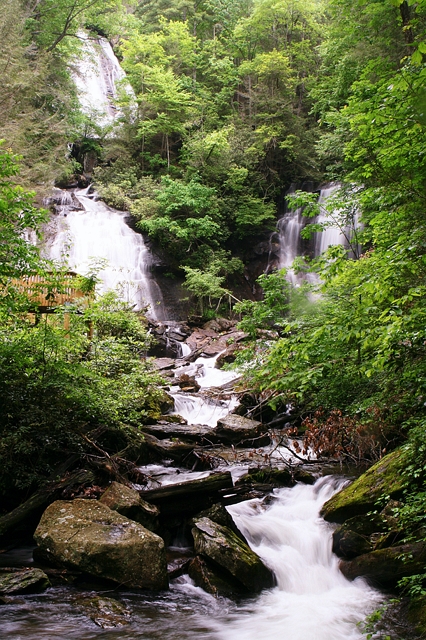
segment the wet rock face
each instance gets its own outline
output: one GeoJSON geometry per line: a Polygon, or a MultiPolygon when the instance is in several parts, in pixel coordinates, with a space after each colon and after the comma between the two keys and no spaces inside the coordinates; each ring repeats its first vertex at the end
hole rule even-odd
{"type": "Polygon", "coordinates": [[[321,513],[325,520],[332,522],[343,523],[349,518],[367,513],[375,509],[376,501],[383,495],[388,495],[392,498],[399,497],[403,489],[403,478],[400,473],[401,467],[401,451],[396,450],[378,462],[351,484],[340,491],[324,504],[321,513]]]}
{"type": "Polygon", "coordinates": [[[48,577],[42,570],[35,568],[26,569],[9,571],[0,571],[0,595],[10,595],[32,593],[38,593],[44,590],[50,586],[50,582],[48,577]]]}
{"type": "Polygon", "coordinates": [[[193,520],[194,524],[202,518],[207,518],[218,524],[228,528],[240,538],[247,545],[247,541],[243,535],[235,524],[231,516],[222,503],[219,502],[214,504],[209,508],[199,513],[193,520]]]}
{"type": "Polygon", "coordinates": [[[218,565],[240,583],[247,591],[256,593],[266,588],[274,587],[274,577],[271,571],[265,566],[260,558],[239,538],[228,528],[218,524],[207,518],[201,518],[195,522],[192,530],[195,552],[205,557],[210,561],[218,565]]]}
{"type": "Polygon", "coordinates": [[[92,596],[94,597],[77,597],[74,603],[84,613],[98,626],[104,629],[110,629],[125,626],[130,624],[130,620],[131,612],[118,601],[108,597],[92,596]]]}
{"type": "Polygon", "coordinates": [[[218,438],[223,442],[228,442],[234,444],[242,444],[242,446],[264,446],[269,444],[270,440],[269,436],[262,433],[264,429],[261,422],[245,418],[236,414],[229,414],[218,421],[215,432],[218,438]],[[262,442],[257,441],[262,436],[262,442]]]}
{"type": "Polygon", "coordinates": [[[348,579],[352,580],[360,576],[366,578],[373,586],[381,588],[391,588],[395,587],[400,579],[407,576],[423,573],[426,560],[426,545],[423,543],[414,543],[395,546],[373,551],[359,556],[350,561],[341,561],[340,566],[341,571],[348,579]]]}
{"type": "Polygon", "coordinates": [[[37,545],[59,565],[68,566],[98,577],[112,580],[128,587],[158,589],[167,588],[168,584],[166,559],[164,543],[161,538],[137,523],[126,518],[95,500],[77,499],[73,501],[56,501],[47,508],[43,515],[34,535],[37,545]]]}
{"type": "Polygon", "coordinates": [[[246,594],[244,587],[237,580],[233,580],[231,575],[219,575],[219,571],[217,566],[213,567],[210,563],[200,556],[197,556],[190,561],[188,568],[188,575],[193,580],[196,585],[212,595],[226,597],[230,598],[246,594]]]}
{"type": "Polygon", "coordinates": [[[117,482],[112,482],[111,484],[101,497],[99,501],[106,506],[124,516],[135,521],[151,531],[155,532],[158,528],[159,509],[156,507],[141,499],[137,491],[117,482]]]}

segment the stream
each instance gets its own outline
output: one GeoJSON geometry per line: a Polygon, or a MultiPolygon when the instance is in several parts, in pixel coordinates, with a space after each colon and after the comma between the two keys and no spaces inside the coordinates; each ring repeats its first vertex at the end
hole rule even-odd
{"type": "MultiPolygon", "coordinates": [[[[95,583],[55,586],[40,594],[12,596],[0,608],[0,640],[77,640],[360,640],[365,637],[359,624],[384,601],[384,596],[371,588],[360,578],[351,583],[339,572],[337,557],[331,551],[332,527],[319,516],[321,507],[347,480],[337,476],[324,476],[313,485],[296,484],[293,488],[275,489],[271,495],[234,504],[227,509],[253,549],[275,574],[276,586],[257,595],[233,601],[222,597],[216,598],[195,586],[187,574],[172,580],[168,591],[158,593],[116,588],[95,583]],[[97,626],[81,605],[82,601],[96,595],[116,599],[129,613],[124,626],[109,629],[97,626]]],[[[46,249],[49,256],[84,275],[90,269],[91,261],[105,261],[101,276],[101,290],[118,289],[123,299],[137,310],[148,306],[150,315],[159,321],[164,319],[163,302],[160,291],[150,274],[150,256],[141,234],[134,232],[126,223],[126,214],[108,207],[86,189],[60,195],[63,200],[51,220],[46,249]]],[[[175,402],[175,411],[190,423],[213,426],[237,404],[228,386],[237,374],[215,369],[215,358],[202,357],[177,371],[195,377],[202,390],[197,393],[182,392],[172,381],[170,390],[175,402]]],[[[77,75],[82,105],[89,111],[94,106],[104,119],[114,121],[115,113],[110,98],[114,93],[115,78],[123,78],[107,42],[101,39],[95,48],[87,41],[89,59],[77,64],[77,75]]],[[[286,215],[279,225],[280,247],[280,266],[290,266],[297,252],[303,218],[301,210],[286,215]]],[[[210,472],[194,472],[174,466],[169,460],[140,470],[149,473],[154,486],[199,478],[210,472]]],[[[0,554],[0,567],[34,566],[31,546],[0,554]]],[[[234,480],[247,469],[247,465],[223,461],[224,468],[231,471],[234,480]]],[[[188,554],[188,540],[176,538],[171,545],[173,553],[188,554]]],[[[188,346],[182,343],[181,356],[188,356],[188,346]]],[[[275,456],[288,457],[288,452],[275,451],[275,456]]]]}
{"type": "MultiPolygon", "coordinates": [[[[297,484],[294,488],[276,489],[266,498],[248,500],[226,507],[253,549],[275,573],[277,585],[255,597],[247,597],[235,602],[222,597],[215,598],[194,585],[187,574],[172,580],[168,591],[157,593],[127,590],[83,583],[78,586],[55,586],[38,595],[14,596],[0,608],[0,638],[19,640],[24,638],[54,640],[126,639],[133,640],[260,640],[355,640],[365,638],[358,624],[383,601],[383,595],[372,589],[360,578],[351,583],[339,572],[337,557],[331,551],[332,526],[319,517],[321,507],[347,480],[337,476],[327,476],[318,479],[314,485],[297,484]],[[114,598],[129,611],[128,625],[109,629],[97,627],[80,605],[82,599],[91,597],[96,594],[114,598]]],[[[152,478],[155,486],[201,477],[209,473],[176,468],[166,461],[165,466],[158,464],[143,468],[152,478]]],[[[191,365],[198,373],[197,380],[205,384],[229,381],[230,373],[214,369],[213,357],[191,365]]],[[[29,566],[33,564],[31,547],[0,554],[0,563],[4,566],[29,566]]],[[[172,542],[172,552],[190,553],[185,539],[177,539],[172,542]]],[[[210,419],[201,405],[195,405],[197,422],[203,416],[210,419]]],[[[236,467],[232,470],[236,478],[245,469],[236,467]]],[[[230,400],[221,409],[228,412],[230,400]]]]}
{"type": "MultiPolygon", "coordinates": [[[[276,574],[277,586],[255,598],[248,598],[236,603],[224,598],[215,598],[193,585],[187,575],[172,581],[170,591],[156,594],[140,592],[102,591],[103,595],[117,599],[131,612],[130,625],[116,629],[100,629],[79,610],[78,597],[93,595],[93,588],[55,587],[40,595],[16,596],[13,603],[2,606],[0,612],[0,638],[30,638],[82,640],[109,638],[152,640],[156,639],[257,640],[260,636],[265,640],[354,640],[364,638],[357,625],[384,598],[359,579],[350,584],[338,570],[338,559],[331,553],[331,527],[318,516],[321,505],[345,482],[331,475],[318,480],[314,486],[298,485],[291,489],[275,490],[270,504],[265,505],[262,500],[250,500],[227,508],[252,547],[276,574]]],[[[26,566],[30,563],[30,549],[20,559],[26,566]]]]}

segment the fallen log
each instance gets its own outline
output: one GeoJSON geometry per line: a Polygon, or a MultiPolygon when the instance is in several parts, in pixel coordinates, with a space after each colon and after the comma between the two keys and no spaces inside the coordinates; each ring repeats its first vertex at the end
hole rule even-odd
{"type": "Polygon", "coordinates": [[[65,477],[61,477],[71,465],[75,463],[77,458],[73,457],[60,467],[49,482],[35,493],[27,500],[12,511],[0,518],[0,539],[4,539],[8,536],[12,535],[16,536],[16,531],[21,537],[30,534],[35,530],[38,523],[39,518],[46,507],[52,502],[57,499],[64,490],[70,490],[74,487],[88,485],[93,483],[94,479],[93,473],[84,469],[76,470],[65,477]]]}
{"type": "Polygon", "coordinates": [[[222,473],[215,473],[200,479],[169,485],[154,489],[148,490],[143,490],[139,492],[143,499],[159,507],[161,515],[180,514],[194,514],[216,502],[220,502],[220,491],[226,489],[231,489],[233,486],[232,477],[230,472],[224,472],[222,473]]]}

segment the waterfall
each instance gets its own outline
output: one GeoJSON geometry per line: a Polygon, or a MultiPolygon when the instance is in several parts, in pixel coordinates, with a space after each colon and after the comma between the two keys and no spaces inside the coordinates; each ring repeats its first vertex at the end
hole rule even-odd
{"type": "Polygon", "coordinates": [[[278,222],[278,231],[280,248],[279,259],[279,268],[287,268],[287,279],[294,285],[300,284],[303,280],[314,281],[316,277],[311,274],[296,274],[291,267],[295,258],[303,254],[303,241],[301,237],[301,231],[308,224],[313,222],[327,225],[322,232],[318,232],[313,235],[313,256],[318,257],[329,247],[333,245],[348,245],[345,232],[337,224],[333,224],[333,216],[326,210],[324,206],[328,199],[338,190],[340,185],[331,183],[321,188],[318,203],[320,207],[320,214],[314,220],[303,217],[303,207],[288,211],[278,222]]]}
{"type": "Polygon", "coordinates": [[[79,37],[82,42],[82,56],[74,62],[72,76],[78,91],[80,105],[84,113],[93,119],[100,126],[112,125],[117,115],[117,109],[115,102],[118,92],[118,87],[121,86],[130,95],[134,95],[131,87],[125,80],[126,76],[108,41],[104,38],[98,37],[91,37],[86,33],[80,32],[79,37]]]}
{"type": "Polygon", "coordinates": [[[213,625],[220,640],[278,640],[360,640],[365,637],[357,627],[357,623],[363,620],[366,614],[381,602],[380,594],[372,589],[360,578],[350,583],[339,571],[337,557],[331,552],[331,527],[318,516],[322,505],[342,484],[342,480],[330,476],[318,480],[314,486],[298,485],[291,489],[275,490],[273,502],[268,506],[258,499],[240,503],[228,508],[238,527],[247,538],[251,546],[274,572],[277,580],[277,587],[264,593],[257,599],[244,604],[213,625]]]}
{"type": "Polygon", "coordinates": [[[297,273],[291,268],[296,257],[301,254],[301,232],[306,223],[306,221],[303,215],[303,209],[300,207],[295,210],[288,211],[278,222],[279,246],[280,244],[279,259],[279,269],[285,268],[287,271],[287,279],[294,285],[298,284],[301,278],[297,273]]]}
{"type": "MultiPolygon", "coordinates": [[[[134,231],[127,223],[127,213],[113,209],[101,201],[88,188],[81,190],[65,190],[55,189],[47,204],[55,203],[58,215],[53,216],[45,234],[47,238],[44,250],[48,257],[83,275],[91,272],[94,266],[100,269],[97,293],[115,290],[121,298],[137,311],[149,307],[148,315],[157,320],[165,320],[164,304],[159,286],[150,275],[152,258],[141,234],[134,231]]],[[[78,35],[83,42],[83,56],[74,64],[73,77],[77,87],[82,110],[100,125],[112,125],[117,118],[116,99],[118,82],[131,94],[131,87],[125,84],[125,75],[108,41],[103,38],[90,38],[85,32],[78,35]]]]}
{"type": "Polygon", "coordinates": [[[150,266],[151,258],[142,235],[132,230],[126,223],[127,214],[109,207],[86,189],[73,192],[81,208],[76,207],[72,196],[69,192],[63,191],[63,204],[58,207],[59,214],[54,217],[50,224],[50,233],[51,239],[46,248],[49,257],[83,275],[89,272],[94,265],[101,263],[100,282],[96,289],[99,294],[114,289],[122,299],[138,310],[149,307],[149,316],[162,321],[164,314],[161,292],[158,286],[150,276],[150,266]]]}

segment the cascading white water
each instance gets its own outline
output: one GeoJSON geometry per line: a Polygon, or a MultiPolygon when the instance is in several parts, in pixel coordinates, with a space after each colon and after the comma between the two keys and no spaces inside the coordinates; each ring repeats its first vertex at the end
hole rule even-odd
{"type": "Polygon", "coordinates": [[[331,222],[330,217],[327,210],[322,207],[327,201],[338,189],[340,185],[331,184],[321,189],[319,200],[317,201],[320,206],[320,214],[316,217],[316,222],[322,224],[328,224],[330,225],[324,228],[323,231],[315,234],[314,239],[315,244],[314,253],[315,257],[319,256],[329,247],[333,245],[346,245],[347,242],[344,231],[337,224],[329,224],[331,222]]]}
{"type": "Polygon", "coordinates": [[[89,194],[87,189],[75,192],[75,196],[82,206],[81,210],[72,209],[73,201],[69,192],[64,192],[64,204],[59,215],[55,217],[56,228],[51,243],[46,247],[49,257],[61,263],[66,263],[68,267],[80,274],[87,274],[95,262],[104,261],[99,276],[101,280],[96,292],[101,293],[111,289],[117,291],[122,299],[138,310],[148,305],[150,309],[150,315],[159,320],[163,319],[163,310],[161,293],[154,280],[149,277],[150,255],[141,235],[132,230],[126,223],[126,214],[109,207],[89,194]]]}
{"type": "MultiPolygon", "coordinates": [[[[157,284],[150,276],[151,257],[142,237],[126,224],[127,214],[107,206],[87,189],[72,192],[55,189],[52,199],[58,204],[59,215],[52,219],[49,231],[50,240],[46,242],[45,252],[49,258],[53,259],[82,275],[88,273],[102,261],[99,277],[101,282],[97,287],[97,293],[114,290],[137,311],[149,306],[148,315],[157,320],[165,320],[165,314],[161,292],[157,284]],[[75,200],[81,205],[79,209],[75,200]]],[[[103,38],[92,37],[80,32],[79,36],[83,42],[83,55],[75,64],[73,77],[78,89],[80,103],[83,111],[94,119],[98,125],[112,124],[117,116],[115,101],[117,94],[117,83],[124,84],[125,75],[108,41],[103,38]]],[[[131,94],[131,88],[127,85],[127,91],[131,94]]]]}
{"type": "Polygon", "coordinates": [[[345,640],[360,640],[364,638],[357,625],[381,600],[380,594],[372,589],[360,578],[350,583],[339,571],[337,557],[331,552],[331,527],[318,516],[321,506],[344,482],[333,477],[319,479],[314,486],[298,485],[291,489],[276,490],[274,499],[271,505],[264,506],[261,500],[243,502],[228,508],[234,520],[253,548],[274,572],[277,580],[277,587],[262,593],[257,599],[239,607],[213,625],[218,640],[345,640]]]}
{"type": "MultiPolygon", "coordinates": [[[[226,416],[237,404],[236,398],[232,396],[225,399],[183,392],[173,387],[171,394],[175,403],[174,413],[180,415],[187,420],[188,424],[197,424],[215,427],[218,420],[226,416]]],[[[239,374],[235,371],[224,371],[215,367],[218,356],[212,357],[200,357],[188,367],[182,367],[176,371],[176,376],[183,374],[194,377],[202,389],[206,389],[210,387],[219,387],[235,379],[239,374]]]]}
{"type": "Polygon", "coordinates": [[[296,274],[291,268],[295,258],[301,254],[301,231],[307,224],[314,222],[326,225],[323,231],[315,233],[313,238],[314,246],[314,257],[321,255],[329,246],[336,245],[347,245],[347,240],[344,231],[337,224],[333,224],[332,218],[323,206],[327,200],[340,186],[332,183],[321,189],[318,203],[320,206],[320,213],[315,220],[307,220],[303,215],[303,208],[297,208],[296,210],[287,212],[278,222],[278,229],[280,246],[279,263],[279,267],[287,269],[287,279],[294,285],[298,285],[304,280],[314,280],[311,274],[296,274]]]}
{"type": "Polygon", "coordinates": [[[118,93],[117,89],[119,82],[130,96],[133,92],[129,84],[125,82],[125,75],[109,43],[105,38],[89,36],[86,32],[80,32],[79,37],[83,42],[82,55],[74,64],[73,78],[78,90],[80,105],[83,111],[95,121],[99,126],[112,125],[117,115],[117,110],[115,102],[118,93]]]}
{"type": "Polygon", "coordinates": [[[300,277],[292,270],[292,266],[295,259],[300,254],[301,242],[301,232],[306,223],[303,214],[302,208],[297,208],[296,210],[287,212],[278,222],[278,229],[280,249],[279,258],[279,265],[280,269],[285,268],[287,271],[287,278],[294,286],[300,281],[300,277]]]}

